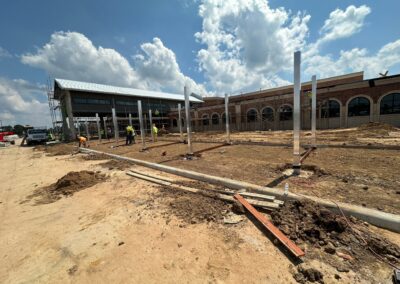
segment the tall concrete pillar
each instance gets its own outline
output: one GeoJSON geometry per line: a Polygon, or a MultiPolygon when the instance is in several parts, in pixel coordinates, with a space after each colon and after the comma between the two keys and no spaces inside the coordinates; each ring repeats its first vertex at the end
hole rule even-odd
{"type": "Polygon", "coordinates": [[[101,132],[100,119],[98,113],[96,113],[96,119],[97,129],[99,141],[101,142],[102,137],[101,132]]]}
{"type": "Polygon", "coordinates": [[[311,123],[312,141],[312,146],[315,147],[316,147],[316,104],[317,86],[316,75],[313,75],[312,78],[312,102],[311,106],[312,110],[311,117],[311,123]]]}
{"type": "MultiPolygon", "coordinates": [[[[226,127],[227,143],[230,143],[230,125],[229,114],[229,98],[228,94],[225,94],[225,113],[226,123],[226,127]]],[[[222,116],[221,117],[222,119],[222,116]]]]}
{"type": "Polygon", "coordinates": [[[112,113],[114,128],[114,135],[116,140],[120,139],[119,138],[119,130],[117,118],[115,108],[112,108],[112,113]]]}
{"type": "Polygon", "coordinates": [[[293,112],[293,167],[294,173],[298,174],[300,171],[301,162],[300,164],[300,121],[300,91],[301,87],[300,76],[301,54],[302,52],[298,51],[294,53],[294,96],[293,107],[294,105],[293,112]]]}
{"type": "Polygon", "coordinates": [[[193,155],[192,145],[191,140],[191,129],[190,110],[189,91],[187,86],[184,86],[185,105],[186,121],[187,135],[188,149],[188,153],[189,155],[193,155]]]}
{"type": "Polygon", "coordinates": [[[68,117],[69,133],[70,137],[68,138],[74,140],[76,136],[76,133],[74,125],[72,109],[72,105],[71,96],[69,91],[66,91],[65,96],[65,100],[66,112],[68,117]]]}
{"type": "Polygon", "coordinates": [[[152,142],[155,142],[153,128],[152,124],[153,126],[152,115],[152,111],[153,110],[149,109],[149,117],[150,129],[152,140],[152,142]]]}
{"type": "Polygon", "coordinates": [[[178,124],[180,135],[180,139],[182,143],[184,141],[183,134],[182,124],[181,111],[181,105],[179,102],[178,107],[178,124]]]}
{"type": "Polygon", "coordinates": [[[106,120],[107,122],[107,117],[103,117],[104,128],[105,136],[106,140],[107,139],[111,137],[108,137],[107,125],[106,120]]]}

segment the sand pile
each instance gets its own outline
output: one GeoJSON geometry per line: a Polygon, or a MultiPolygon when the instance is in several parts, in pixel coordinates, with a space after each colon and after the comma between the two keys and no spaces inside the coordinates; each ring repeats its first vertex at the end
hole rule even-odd
{"type": "Polygon", "coordinates": [[[107,179],[105,175],[98,172],[88,171],[81,171],[79,172],[70,172],[61,178],[55,183],[51,185],[35,190],[32,195],[28,196],[28,201],[33,198],[37,199],[36,200],[36,204],[46,204],[54,202],[60,199],[64,196],[71,196],[75,193],[82,190],[90,187],[107,179]]]}

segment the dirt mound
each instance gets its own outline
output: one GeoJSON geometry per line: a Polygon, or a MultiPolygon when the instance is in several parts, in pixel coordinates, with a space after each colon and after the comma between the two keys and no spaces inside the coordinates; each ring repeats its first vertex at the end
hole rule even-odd
{"type": "Polygon", "coordinates": [[[370,231],[367,224],[360,221],[353,217],[347,219],[341,215],[336,214],[326,209],[311,201],[289,201],[278,211],[272,212],[271,216],[274,224],[278,226],[288,237],[298,244],[306,243],[309,247],[308,256],[312,258],[318,258],[322,256],[326,262],[340,270],[353,270],[357,271],[366,265],[371,267],[378,262],[374,254],[375,252],[388,261],[398,265],[400,257],[400,248],[396,245],[391,243],[383,237],[370,231]]]}
{"type": "Polygon", "coordinates": [[[43,151],[49,156],[68,155],[70,155],[77,152],[77,150],[75,147],[74,143],[69,143],[67,144],[63,143],[59,143],[61,144],[47,145],[39,145],[35,147],[34,148],[35,151],[43,151]]]}
{"type": "Polygon", "coordinates": [[[32,195],[28,196],[27,201],[31,200],[33,198],[37,198],[36,204],[45,204],[52,203],[60,199],[64,196],[72,196],[76,192],[80,191],[86,188],[90,187],[107,179],[105,175],[98,172],[88,171],[82,171],[78,172],[70,172],[61,178],[55,183],[51,185],[35,190],[32,195]]]}
{"type": "Polygon", "coordinates": [[[166,186],[161,188],[159,193],[160,197],[165,198],[168,210],[165,214],[172,214],[188,224],[194,224],[206,222],[211,222],[222,223],[225,215],[230,211],[231,205],[230,205],[223,201],[212,197],[199,194],[189,193],[180,191],[166,186]]]}
{"type": "Polygon", "coordinates": [[[110,160],[104,163],[99,164],[99,166],[104,167],[102,168],[106,168],[109,170],[114,170],[114,169],[122,171],[128,168],[132,167],[132,164],[126,161],[114,160],[110,160]]]}

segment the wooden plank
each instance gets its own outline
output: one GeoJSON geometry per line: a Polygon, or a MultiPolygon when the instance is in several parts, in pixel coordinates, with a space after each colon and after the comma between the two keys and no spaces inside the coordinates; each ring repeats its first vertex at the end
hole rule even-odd
{"type": "Polygon", "coordinates": [[[234,197],[237,200],[260,222],[264,225],[264,227],[284,245],[293,255],[297,257],[301,257],[305,255],[304,251],[302,250],[293,242],[280,231],[277,227],[273,225],[271,221],[268,220],[266,216],[265,216],[259,212],[245,199],[239,194],[235,194],[234,197]]]}

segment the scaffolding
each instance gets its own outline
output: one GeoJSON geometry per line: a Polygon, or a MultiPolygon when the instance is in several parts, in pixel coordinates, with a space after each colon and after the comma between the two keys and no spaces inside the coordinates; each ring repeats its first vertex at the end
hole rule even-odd
{"type": "Polygon", "coordinates": [[[60,101],[55,99],[54,96],[54,90],[53,83],[54,81],[49,78],[48,77],[47,84],[47,90],[48,102],[50,113],[51,120],[52,124],[52,130],[54,135],[58,135],[59,136],[62,132],[62,126],[63,128],[60,101]]]}

